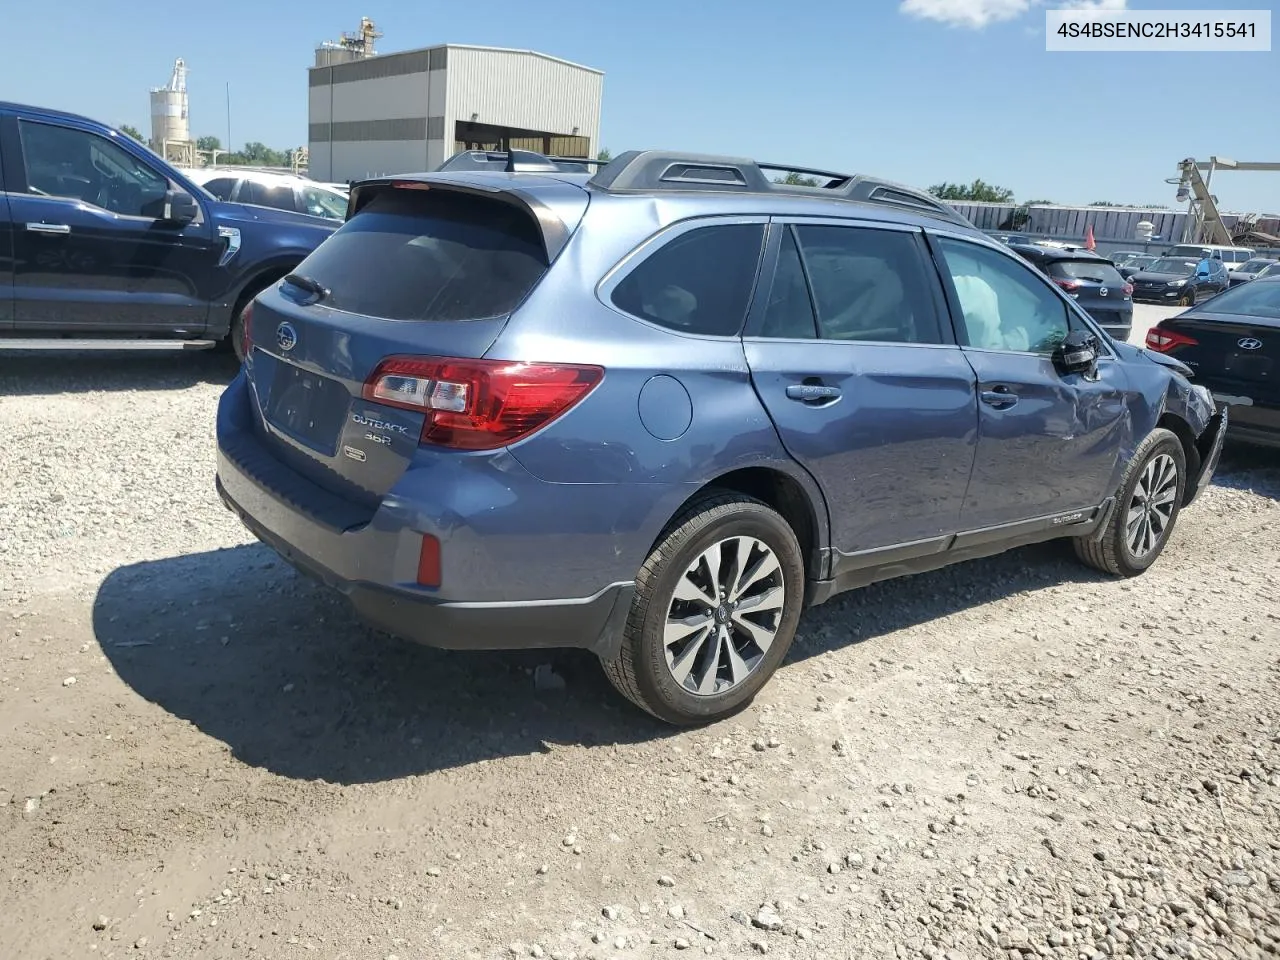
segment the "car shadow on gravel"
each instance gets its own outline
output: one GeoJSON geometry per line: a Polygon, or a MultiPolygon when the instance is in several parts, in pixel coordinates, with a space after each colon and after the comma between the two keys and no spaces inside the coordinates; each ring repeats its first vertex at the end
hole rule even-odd
{"type": "Polygon", "coordinates": [[[1252,492],[1275,499],[1280,499],[1280,450],[1233,442],[1229,441],[1225,446],[1220,464],[1215,472],[1213,485],[1252,492]]]}
{"type": "Polygon", "coordinates": [[[149,351],[141,353],[87,352],[0,352],[0,396],[35,396],[47,394],[97,392],[145,391],[187,388],[201,384],[225,385],[233,379],[238,370],[237,362],[228,352],[214,349],[190,352],[167,351],[149,351]]]}
{"type": "MultiPolygon", "coordinates": [[[[228,745],[239,760],[287,777],[349,784],[390,780],[563,745],[590,746],[661,739],[677,732],[632,707],[613,691],[592,655],[581,651],[447,652],[398,641],[364,627],[339,595],[300,576],[264,547],[253,545],[133,565],[111,572],[99,589],[92,614],[96,638],[120,677],[138,694],[228,745]],[[533,671],[550,662],[564,690],[537,689],[533,671]]],[[[1061,545],[1045,545],[854,591],[806,614],[788,660],[794,662],[1008,596],[1068,582],[1083,582],[1097,577],[1070,559],[1061,545]]]]}

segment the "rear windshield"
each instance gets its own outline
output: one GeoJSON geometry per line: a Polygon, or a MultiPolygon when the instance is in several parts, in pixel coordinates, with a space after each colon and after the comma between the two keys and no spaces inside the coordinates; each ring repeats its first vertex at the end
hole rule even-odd
{"type": "Polygon", "coordinates": [[[390,190],[377,197],[307,257],[295,272],[328,288],[325,304],[343,311],[391,320],[446,321],[493,318],[511,313],[539,281],[547,266],[539,231],[532,218],[506,203],[443,191],[390,190]]]}
{"type": "Polygon", "coordinates": [[[1114,284],[1119,285],[1125,282],[1116,269],[1111,264],[1095,261],[1053,261],[1046,267],[1050,276],[1058,278],[1069,278],[1106,284],[1114,284]]]}
{"type": "Polygon", "coordinates": [[[1280,319],[1280,281],[1275,280],[1255,281],[1237,285],[1213,298],[1211,307],[1204,307],[1214,313],[1235,314],[1276,319],[1280,319]]]}

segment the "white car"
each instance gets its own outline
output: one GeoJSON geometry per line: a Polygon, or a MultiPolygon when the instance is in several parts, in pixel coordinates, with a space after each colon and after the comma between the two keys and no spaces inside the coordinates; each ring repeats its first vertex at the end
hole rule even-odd
{"type": "Polygon", "coordinates": [[[241,169],[234,167],[207,167],[183,171],[189,178],[219,199],[240,203],[282,209],[330,220],[345,220],[348,194],[331,186],[297,176],[241,169]]]}

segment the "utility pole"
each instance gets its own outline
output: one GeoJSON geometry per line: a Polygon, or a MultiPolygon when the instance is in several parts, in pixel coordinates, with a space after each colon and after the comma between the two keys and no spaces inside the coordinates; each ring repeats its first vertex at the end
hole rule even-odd
{"type": "Polygon", "coordinates": [[[227,148],[228,152],[234,152],[231,136],[231,109],[230,86],[229,81],[226,82],[226,111],[227,133],[227,148]]]}

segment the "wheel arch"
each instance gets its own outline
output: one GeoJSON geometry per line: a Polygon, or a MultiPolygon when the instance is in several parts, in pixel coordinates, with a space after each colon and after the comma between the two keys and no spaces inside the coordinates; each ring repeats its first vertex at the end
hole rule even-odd
{"type": "MultiPolygon", "coordinates": [[[[805,565],[807,579],[825,578],[829,555],[829,528],[826,504],[815,482],[806,474],[786,469],[778,464],[737,468],[723,473],[707,481],[682,501],[672,513],[673,518],[679,516],[689,504],[714,492],[732,491],[757,499],[778,512],[797,535],[805,565]]],[[[670,520],[655,539],[651,549],[667,535],[670,520]]]]}
{"type": "Polygon", "coordinates": [[[1166,410],[1158,419],[1155,427],[1167,429],[1176,436],[1184,452],[1187,482],[1182,505],[1186,506],[1195,488],[1190,480],[1198,476],[1201,462],[1201,454],[1197,444],[1195,434],[1187,421],[1175,413],[1166,410]]]}

